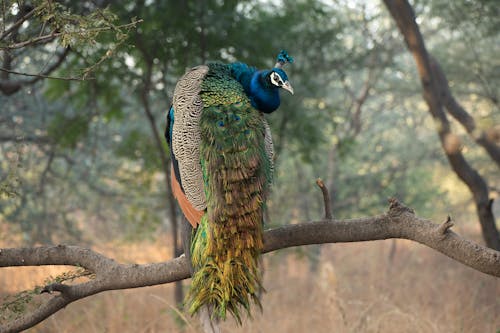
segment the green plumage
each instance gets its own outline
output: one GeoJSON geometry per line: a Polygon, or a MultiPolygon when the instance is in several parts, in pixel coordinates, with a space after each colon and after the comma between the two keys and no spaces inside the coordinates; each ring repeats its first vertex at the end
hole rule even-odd
{"type": "Polygon", "coordinates": [[[258,258],[263,246],[262,226],[263,218],[263,205],[268,185],[271,179],[271,162],[265,148],[265,129],[262,114],[253,108],[240,83],[231,78],[229,66],[222,64],[209,64],[209,70],[202,83],[200,95],[203,103],[203,109],[200,121],[201,141],[200,154],[207,208],[199,226],[194,232],[191,244],[191,255],[194,272],[191,288],[188,299],[190,313],[194,313],[204,305],[208,305],[213,316],[224,319],[229,311],[241,323],[240,308],[244,308],[249,313],[252,300],[260,306],[257,295],[261,288],[261,277],[258,267],[258,258]]]}

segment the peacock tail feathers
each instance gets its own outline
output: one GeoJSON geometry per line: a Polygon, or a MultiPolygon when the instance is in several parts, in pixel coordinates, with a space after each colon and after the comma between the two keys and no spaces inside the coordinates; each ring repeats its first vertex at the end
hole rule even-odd
{"type": "Polygon", "coordinates": [[[172,190],[185,216],[194,228],[190,241],[190,255],[193,272],[191,287],[186,299],[189,311],[193,314],[206,307],[213,317],[225,319],[229,311],[241,324],[241,309],[250,314],[251,302],[261,306],[257,295],[263,290],[259,268],[259,255],[263,248],[263,210],[269,186],[272,180],[274,154],[270,128],[263,115],[277,109],[280,103],[279,90],[283,88],[293,94],[293,90],[282,67],[293,60],[282,50],[273,69],[260,71],[243,63],[224,64],[216,63],[195,67],[187,72],[178,82],[174,91],[173,104],[168,114],[168,124],[165,134],[171,149],[172,165],[172,190]]]}
{"type": "Polygon", "coordinates": [[[194,235],[191,250],[193,254],[192,263],[196,271],[192,279],[191,288],[187,297],[190,313],[194,314],[203,306],[208,306],[212,313],[213,317],[225,319],[228,312],[241,324],[241,307],[249,314],[252,301],[261,309],[261,305],[257,295],[263,290],[260,280],[261,276],[258,267],[258,253],[253,252],[247,253],[243,248],[240,254],[234,254],[228,253],[225,260],[215,255],[218,250],[208,233],[212,232],[206,214],[194,235]]]}
{"type": "Polygon", "coordinates": [[[202,305],[207,305],[213,310],[213,315],[224,319],[229,311],[239,322],[241,318],[239,308],[243,308],[249,312],[252,299],[260,306],[257,295],[262,289],[258,267],[258,257],[263,247],[262,230],[263,215],[262,211],[267,187],[270,181],[270,161],[266,151],[265,133],[266,128],[262,120],[262,115],[254,110],[238,81],[230,80],[230,70],[228,66],[219,64],[212,64],[201,86],[201,96],[204,107],[200,120],[201,140],[200,154],[207,205],[207,210],[194,234],[191,245],[192,264],[195,271],[188,299],[190,312],[195,313],[202,305]]]}

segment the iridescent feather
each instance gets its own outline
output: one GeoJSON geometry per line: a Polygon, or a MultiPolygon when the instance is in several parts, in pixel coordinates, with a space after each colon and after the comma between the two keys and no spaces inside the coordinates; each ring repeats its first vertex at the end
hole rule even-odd
{"type": "Polygon", "coordinates": [[[206,66],[199,66],[186,73],[175,88],[173,106],[169,113],[166,135],[171,148],[173,167],[172,180],[174,193],[185,215],[194,228],[191,239],[190,256],[194,274],[187,300],[189,311],[193,314],[206,306],[211,312],[212,317],[225,319],[229,311],[241,323],[241,307],[249,313],[252,301],[260,307],[258,295],[262,289],[261,276],[258,266],[260,253],[263,247],[263,209],[273,170],[273,152],[270,130],[261,111],[274,112],[277,97],[279,106],[278,86],[272,86],[269,77],[274,70],[287,79],[281,67],[270,71],[260,71],[242,64],[228,64],[213,63],[206,66]]]}

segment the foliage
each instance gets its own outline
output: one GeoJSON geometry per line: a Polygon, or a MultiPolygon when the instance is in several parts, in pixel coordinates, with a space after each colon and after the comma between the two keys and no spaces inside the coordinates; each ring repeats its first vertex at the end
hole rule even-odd
{"type": "MultiPolygon", "coordinates": [[[[0,201],[2,220],[18,227],[27,242],[51,242],[74,238],[89,242],[112,238],[134,239],[149,236],[164,224],[166,209],[163,167],[145,110],[145,100],[161,133],[176,79],[188,68],[210,60],[242,61],[261,68],[273,66],[277,50],[286,49],[296,60],[287,70],[296,92],[294,96],[284,96],[280,110],[269,116],[277,153],[277,174],[269,204],[269,221],[276,224],[318,219],[322,216],[320,192],[313,184],[317,177],[324,178],[332,194],[334,214],[339,217],[377,212],[388,196],[397,195],[422,214],[431,216],[446,207],[451,195],[462,198],[452,202],[467,202],[467,194],[457,185],[449,185],[448,168],[441,153],[432,123],[426,114],[413,64],[383,5],[343,1],[328,3],[321,1],[171,1],[125,1],[102,8],[94,2],[60,1],[50,9],[46,1],[35,2],[43,16],[21,32],[23,40],[29,40],[45,21],[48,29],[62,28],[58,45],[73,48],[56,74],[63,76],[73,73],[90,78],[84,81],[49,80],[22,91],[19,96],[1,97],[0,132],[15,138],[14,130],[20,133],[26,145],[22,169],[17,169],[15,186],[18,196],[0,201]],[[364,100],[361,94],[367,85],[368,89],[364,100]]],[[[417,3],[418,16],[429,48],[443,64],[455,94],[482,126],[487,128],[499,123],[497,87],[499,78],[495,70],[498,47],[498,22],[492,2],[426,0],[417,3]]],[[[464,135],[465,148],[478,168],[485,171],[493,187],[498,187],[498,171],[464,135]]],[[[46,61],[47,55],[35,48],[23,50],[30,63],[19,63],[19,70],[29,70],[46,61]]],[[[5,152],[15,149],[11,141],[0,143],[5,152]]],[[[9,172],[8,162],[1,158],[2,175],[9,172]]],[[[453,209],[470,210],[468,205],[458,204],[453,209]]]]}
{"type": "Polygon", "coordinates": [[[31,290],[25,290],[13,295],[5,296],[0,306],[0,319],[5,320],[11,320],[21,315],[39,304],[38,300],[34,303],[34,298],[44,292],[44,286],[46,286],[57,283],[58,284],[66,282],[71,282],[77,279],[84,277],[91,279],[93,278],[93,274],[82,268],[71,271],[65,272],[55,277],[52,277],[45,279],[43,286],[37,286],[31,290]]]}
{"type": "Polygon", "coordinates": [[[58,47],[70,48],[74,51],[84,53],[99,51],[100,55],[98,59],[84,67],[72,69],[72,73],[80,72],[79,75],[84,79],[103,62],[110,57],[117,48],[127,39],[130,28],[135,27],[138,21],[131,17],[131,23],[126,23],[122,25],[117,25],[117,16],[107,8],[100,8],[91,2],[76,4],[70,1],[47,1],[43,0],[31,1],[16,1],[11,0],[2,2],[2,18],[0,22],[0,50],[5,51],[4,58],[9,54],[13,58],[24,52],[23,48],[31,48],[38,51],[38,55],[32,54],[33,60],[43,59],[44,52],[58,47]],[[20,29],[11,29],[20,23],[20,29]],[[105,48],[102,47],[105,40],[108,40],[108,45],[104,44],[105,48]],[[29,17],[34,17],[32,21],[28,20],[29,17]],[[43,48],[36,48],[41,44],[43,48]],[[108,37],[110,32],[112,37],[108,37]]]}

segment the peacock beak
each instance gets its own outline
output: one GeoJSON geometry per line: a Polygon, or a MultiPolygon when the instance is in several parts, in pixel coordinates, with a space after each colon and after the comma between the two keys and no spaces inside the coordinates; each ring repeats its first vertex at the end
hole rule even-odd
{"type": "Polygon", "coordinates": [[[293,87],[291,85],[289,81],[285,81],[283,85],[282,84],[282,88],[286,90],[292,94],[293,96],[294,92],[293,87]]]}

